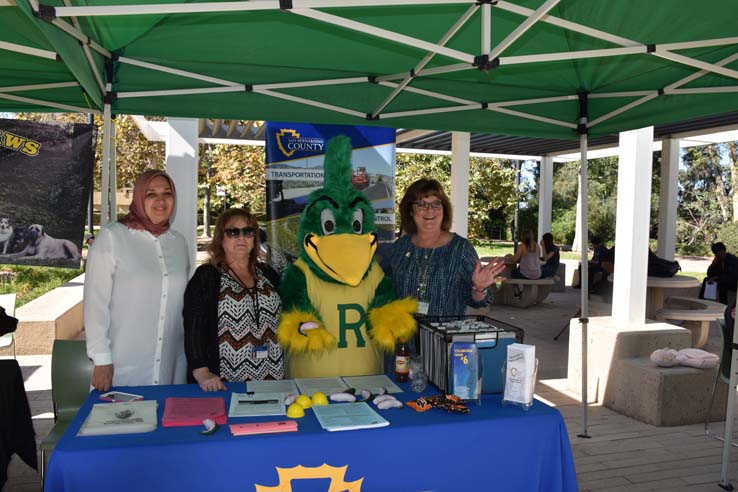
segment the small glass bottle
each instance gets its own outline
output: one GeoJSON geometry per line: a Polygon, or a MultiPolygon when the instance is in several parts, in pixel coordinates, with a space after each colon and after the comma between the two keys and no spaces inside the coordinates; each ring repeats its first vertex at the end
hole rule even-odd
{"type": "Polygon", "coordinates": [[[397,382],[407,382],[409,379],[409,371],[410,351],[406,340],[400,339],[397,344],[395,359],[395,378],[397,382]]]}

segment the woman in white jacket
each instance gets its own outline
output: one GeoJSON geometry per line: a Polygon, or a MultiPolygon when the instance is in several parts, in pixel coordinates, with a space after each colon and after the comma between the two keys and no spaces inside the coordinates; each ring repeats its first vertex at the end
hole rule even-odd
{"type": "Polygon", "coordinates": [[[176,195],[174,183],[164,171],[150,170],[141,174],[135,183],[130,213],[118,222],[113,222],[100,231],[89,251],[84,290],[84,318],[88,353],[94,364],[91,383],[97,390],[106,391],[112,386],[122,386],[186,383],[186,360],[184,352],[182,308],[184,291],[189,277],[189,256],[185,240],[180,234],[170,229],[169,220],[174,210],[176,195]]]}

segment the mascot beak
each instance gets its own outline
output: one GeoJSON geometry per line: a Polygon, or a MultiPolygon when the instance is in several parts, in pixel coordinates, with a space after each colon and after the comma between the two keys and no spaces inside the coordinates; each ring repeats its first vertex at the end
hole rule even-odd
{"type": "Polygon", "coordinates": [[[305,236],[304,247],[307,254],[318,267],[332,278],[341,283],[354,287],[359,284],[369,268],[375,253],[378,241],[375,233],[361,235],[353,234],[337,234],[326,236],[320,236],[309,234],[305,236]]]}

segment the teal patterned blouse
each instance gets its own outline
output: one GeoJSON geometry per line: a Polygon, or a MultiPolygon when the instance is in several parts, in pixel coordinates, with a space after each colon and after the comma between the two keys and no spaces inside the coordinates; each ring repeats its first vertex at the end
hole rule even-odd
{"type": "Polygon", "coordinates": [[[429,303],[428,316],[457,316],[464,315],[466,306],[481,307],[489,303],[491,299],[491,290],[488,290],[488,297],[480,302],[476,302],[471,298],[472,276],[478,257],[471,243],[463,237],[453,234],[453,239],[443,246],[430,249],[418,248],[411,241],[412,235],[402,236],[389,247],[387,256],[381,262],[386,274],[391,277],[395,285],[395,293],[398,298],[411,296],[429,303]]]}

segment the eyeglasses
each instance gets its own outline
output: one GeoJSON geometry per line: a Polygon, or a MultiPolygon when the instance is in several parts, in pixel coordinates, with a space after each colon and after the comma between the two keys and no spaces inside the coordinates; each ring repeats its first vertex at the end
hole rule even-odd
{"type": "Polygon", "coordinates": [[[443,208],[443,203],[439,200],[431,202],[421,201],[412,202],[415,209],[429,210],[429,208],[435,210],[439,210],[443,208]]]}
{"type": "Polygon", "coordinates": [[[225,235],[229,238],[237,238],[242,235],[246,238],[250,238],[254,237],[255,231],[255,227],[246,227],[242,228],[228,228],[224,230],[225,235]]]}

